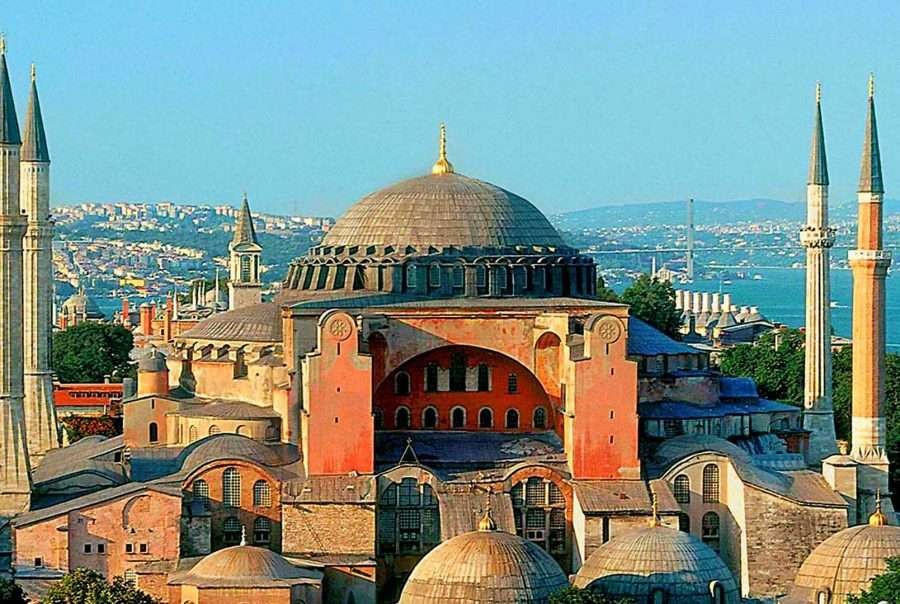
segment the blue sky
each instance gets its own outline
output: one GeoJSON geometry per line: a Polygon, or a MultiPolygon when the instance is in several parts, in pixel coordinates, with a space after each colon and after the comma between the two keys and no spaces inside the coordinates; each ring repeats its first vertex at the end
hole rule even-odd
{"type": "Polygon", "coordinates": [[[7,0],[0,14],[20,117],[24,117],[29,63],[35,60],[52,158],[54,203],[129,200],[237,203],[244,189],[257,210],[337,215],[361,195],[397,180],[425,172],[435,159],[438,122],[447,122],[450,158],[459,171],[513,190],[550,212],[614,203],[685,198],[724,199],[770,197],[794,201],[803,199],[815,81],[821,79],[833,198],[850,199],[855,189],[862,138],[867,74],[874,70],[887,195],[900,195],[900,3],[894,2],[308,2],[23,2],[7,0]]]}

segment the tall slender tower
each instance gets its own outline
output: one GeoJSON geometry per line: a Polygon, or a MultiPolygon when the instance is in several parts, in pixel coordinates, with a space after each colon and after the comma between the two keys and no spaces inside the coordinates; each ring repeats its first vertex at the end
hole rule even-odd
{"type": "Polygon", "coordinates": [[[687,205],[687,230],[686,239],[687,237],[686,265],[687,279],[693,282],[694,276],[694,199],[690,198],[687,205]]]}
{"type": "Polygon", "coordinates": [[[811,431],[807,460],[812,465],[819,464],[825,458],[837,452],[832,397],[832,375],[830,296],[830,249],[834,244],[834,230],[828,226],[828,187],[829,183],[821,108],[821,86],[817,85],[814,123],[807,182],[807,224],[800,230],[800,241],[806,249],[806,301],[805,384],[803,421],[805,429],[811,431]]]}
{"type": "Polygon", "coordinates": [[[24,353],[25,417],[29,451],[33,467],[48,450],[58,446],[58,432],[54,402],[50,356],[53,282],[52,245],[53,230],[50,218],[49,189],[49,171],[50,161],[36,84],[36,71],[32,65],[30,98],[25,120],[20,165],[20,203],[28,219],[24,242],[24,353]]]}
{"type": "MultiPolygon", "coordinates": [[[[852,456],[860,465],[858,471],[858,517],[865,519],[874,508],[876,492],[889,493],[889,466],[885,448],[886,422],[883,414],[885,357],[885,279],[891,260],[891,253],[883,249],[882,232],[882,202],[884,192],[874,104],[874,78],[870,76],[868,90],[868,105],[858,191],[858,221],[857,248],[848,252],[853,278],[853,311],[852,328],[853,350],[852,377],[852,456]]],[[[889,507],[891,498],[885,498],[885,502],[889,507]]]]}
{"type": "Polygon", "coordinates": [[[261,247],[258,243],[246,193],[243,195],[242,206],[235,227],[233,239],[229,245],[230,265],[229,296],[229,310],[259,303],[261,299],[260,264],[261,247]]]}
{"type": "Polygon", "coordinates": [[[19,196],[19,157],[21,140],[6,61],[5,40],[0,37],[0,516],[18,513],[29,506],[31,485],[23,400],[23,290],[22,273],[23,267],[22,242],[26,227],[26,218],[21,214],[19,196]]]}

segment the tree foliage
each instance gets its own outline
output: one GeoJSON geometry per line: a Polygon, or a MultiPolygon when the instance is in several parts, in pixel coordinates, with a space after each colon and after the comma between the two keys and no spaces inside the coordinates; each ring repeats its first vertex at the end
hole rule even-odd
{"type": "Polygon", "coordinates": [[[893,603],[900,602],[900,558],[887,558],[887,569],[884,573],[873,580],[868,590],[864,590],[860,595],[851,595],[848,600],[848,604],[879,604],[883,602],[893,603]]]}
{"type": "Polygon", "coordinates": [[[109,583],[96,571],[80,568],[69,573],[51,587],[42,600],[40,604],[161,604],[158,600],[138,589],[129,581],[121,577],[116,577],[109,583]]]}
{"type": "Polygon", "coordinates": [[[77,416],[73,415],[62,418],[62,422],[69,444],[73,443],[87,436],[100,435],[110,437],[115,436],[121,433],[121,422],[115,418],[107,415],[98,417],[90,416],[77,416]]]}
{"type": "Polygon", "coordinates": [[[101,323],[83,322],[53,335],[52,350],[52,366],[62,383],[101,383],[107,375],[117,380],[134,373],[129,361],[129,354],[133,346],[133,335],[124,327],[101,323]]]}
{"type": "Polygon", "coordinates": [[[0,578],[0,604],[28,604],[28,601],[22,588],[16,583],[13,580],[5,578],[0,578]]]}
{"type": "Polygon", "coordinates": [[[681,313],[676,309],[674,289],[670,283],[656,279],[647,274],[643,274],[622,293],[621,301],[629,305],[631,315],[638,317],[671,337],[680,339],[679,330],[681,323],[681,313]]]}
{"type": "Polygon", "coordinates": [[[596,293],[596,298],[602,301],[615,302],[620,301],[618,294],[611,288],[607,286],[603,276],[597,276],[596,293]]]}
{"type": "Polygon", "coordinates": [[[614,599],[592,591],[588,589],[573,587],[567,587],[549,597],[549,604],[633,604],[633,600],[629,599],[614,599]]]}

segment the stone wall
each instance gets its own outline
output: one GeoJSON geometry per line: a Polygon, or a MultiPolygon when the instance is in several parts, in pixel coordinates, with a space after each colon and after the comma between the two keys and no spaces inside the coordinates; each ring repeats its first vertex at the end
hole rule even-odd
{"type": "Polygon", "coordinates": [[[363,554],[375,557],[375,504],[304,503],[300,504],[284,504],[282,514],[284,527],[282,545],[283,553],[292,555],[313,554],[363,554]]]}

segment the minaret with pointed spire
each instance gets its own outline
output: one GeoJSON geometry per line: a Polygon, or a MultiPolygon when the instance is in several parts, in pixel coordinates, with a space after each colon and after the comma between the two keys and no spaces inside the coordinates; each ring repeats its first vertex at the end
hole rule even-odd
{"type": "MultiPolygon", "coordinates": [[[[883,407],[885,390],[885,280],[891,261],[891,253],[883,249],[882,204],[884,191],[877,131],[874,97],[874,78],[870,76],[868,90],[868,105],[858,191],[858,224],[856,249],[848,252],[853,278],[852,337],[853,347],[852,374],[852,442],[851,456],[858,462],[858,518],[866,518],[875,505],[875,493],[889,493],[889,465],[885,449],[886,424],[883,407]]],[[[886,496],[883,506],[890,517],[893,513],[890,498],[886,496]]]]}
{"type": "Polygon", "coordinates": [[[806,249],[806,278],[805,381],[803,423],[805,429],[811,431],[807,459],[811,465],[820,464],[823,459],[837,452],[832,396],[832,370],[830,299],[830,250],[835,240],[834,229],[828,225],[828,189],[829,183],[821,105],[821,85],[817,83],[814,121],[807,182],[807,222],[800,232],[800,241],[806,249]]]}
{"type": "Polygon", "coordinates": [[[25,120],[20,163],[20,203],[28,221],[23,243],[24,269],[24,355],[25,417],[29,451],[33,467],[47,451],[58,446],[58,430],[54,403],[50,356],[53,280],[52,249],[53,225],[50,219],[49,186],[50,159],[37,89],[35,68],[32,64],[30,97],[25,120]]]}
{"type": "Polygon", "coordinates": [[[257,239],[247,196],[244,194],[241,207],[235,227],[233,238],[229,245],[230,267],[229,292],[229,309],[232,310],[261,302],[260,257],[262,249],[257,239]]]}
{"type": "Polygon", "coordinates": [[[5,38],[0,37],[0,516],[11,515],[27,509],[30,503],[31,480],[24,411],[23,354],[23,296],[22,273],[23,267],[22,242],[27,222],[21,212],[19,196],[19,166],[21,141],[6,60],[5,38]]]}

